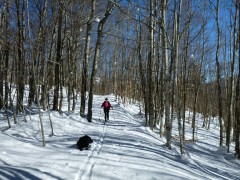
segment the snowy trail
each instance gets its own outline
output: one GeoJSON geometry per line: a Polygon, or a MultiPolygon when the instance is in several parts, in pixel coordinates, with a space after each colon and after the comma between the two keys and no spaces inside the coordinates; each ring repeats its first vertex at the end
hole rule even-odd
{"type": "MultiPolygon", "coordinates": [[[[131,130],[137,126],[140,126],[140,124],[136,125],[136,123],[130,123],[135,120],[131,114],[126,112],[123,108],[118,105],[113,103],[114,109],[110,111],[110,120],[105,125],[103,117],[103,112],[100,111],[99,115],[95,115],[100,117],[98,121],[97,118],[93,119],[93,123],[95,127],[94,129],[98,129],[99,132],[101,132],[98,136],[97,141],[91,146],[91,150],[88,152],[87,156],[84,161],[81,165],[74,179],[77,180],[84,180],[97,179],[97,176],[93,175],[98,173],[98,166],[99,166],[98,161],[102,164],[104,160],[104,166],[111,166],[112,160],[111,158],[105,158],[105,156],[109,156],[111,154],[107,151],[110,149],[117,153],[114,161],[121,162],[124,155],[120,152],[117,152],[118,151],[122,149],[121,144],[117,142],[119,134],[123,134],[128,131],[130,136],[134,136],[131,130]],[[97,169],[95,172],[95,165],[97,169]]],[[[116,174],[116,172],[113,172],[112,175],[116,174]]],[[[130,142],[126,143],[130,145],[130,142]]]]}
{"type": "Polygon", "coordinates": [[[103,146],[103,141],[105,137],[107,128],[107,126],[102,124],[103,128],[101,135],[100,135],[98,140],[97,143],[94,143],[93,148],[91,145],[91,149],[92,149],[85,160],[78,172],[75,178],[75,180],[81,179],[82,180],[86,180],[91,179],[91,174],[95,164],[97,160],[97,157],[101,150],[102,144],[103,146]]]}
{"type": "MultiPolygon", "coordinates": [[[[39,125],[39,116],[35,112],[26,124],[23,119],[18,119],[18,124],[6,130],[6,121],[0,121],[1,130],[0,137],[1,144],[0,149],[0,180],[14,180],[17,178],[23,180],[33,179],[66,180],[70,179],[79,180],[123,180],[128,179],[133,180],[144,179],[142,180],[163,179],[193,179],[197,180],[208,179],[239,179],[240,175],[239,169],[240,165],[239,161],[235,160],[233,153],[226,154],[226,150],[219,150],[218,145],[218,132],[215,128],[208,131],[199,128],[198,134],[198,138],[203,136],[208,138],[202,139],[195,143],[188,143],[185,147],[188,153],[185,157],[180,155],[179,144],[177,140],[172,141],[172,150],[167,149],[165,145],[166,141],[164,137],[160,138],[157,130],[151,131],[145,124],[143,115],[139,114],[139,109],[137,105],[125,105],[115,102],[114,95],[109,95],[108,97],[114,109],[110,111],[110,121],[105,126],[104,121],[103,112],[100,108],[101,104],[105,97],[101,96],[94,96],[93,107],[93,118],[91,123],[79,116],[80,103],[77,104],[76,111],[69,113],[67,110],[67,105],[63,106],[63,114],[53,111],[51,115],[53,121],[54,135],[52,136],[47,112],[43,112],[43,118],[46,142],[46,147],[42,147],[42,140],[39,125]],[[89,150],[79,151],[76,146],[77,139],[84,135],[88,135],[94,140],[89,150]]],[[[186,124],[186,136],[189,140],[192,136],[191,125],[186,124]]],[[[173,134],[178,134],[176,122],[173,123],[173,134]]]]}
{"type": "MultiPolygon", "coordinates": [[[[144,124],[143,117],[135,112],[130,112],[123,106],[116,103],[114,105],[114,110],[110,111],[110,120],[106,126],[100,124],[99,126],[104,126],[98,142],[92,153],[92,155],[85,164],[85,170],[80,179],[87,180],[110,179],[118,179],[121,174],[126,174],[134,179],[158,179],[160,174],[164,174],[163,178],[170,179],[200,179],[225,178],[224,173],[215,168],[214,168],[207,164],[203,166],[197,160],[191,159],[186,163],[182,161],[180,156],[179,147],[173,145],[172,151],[167,150],[164,145],[164,141],[147,127],[144,124]],[[151,169],[151,175],[144,175],[147,170],[151,169]],[[206,175],[197,175],[202,173],[206,175]],[[190,165],[193,169],[189,169],[190,165]]],[[[101,117],[101,121],[103,121],[103,117],[101,117]]],[[[237,177],[234,174],[232,177],[237,177]]],[[[232,176],[229,173],[228,176],[232,176]]],[[[125,179],[121,177],[120,179],[125,179]]]]}
{"type": "MultiPolygon", "coordinates": [[[[124,171],[129,174],[130,172],[135,177],[142,177],[139,175],[143,173],[140,167],[135,170],[135,166],[141,166],[145,164],[141,159],[145,157],[136,157],[133,153],[137,152],[141,154],[142,148],[144,151],[143,141],[139,140],[140,136],[147,138],[151,134],[148,134],[147,128],[142,126],[140,117],[136,118],[132,114],[128,112],[121,106],[117,104],[113,104],[114,110],[110,110],[110,119],[106,126],[103,123],[103,117],[100,118],[101,123],[95,119],[93,121],[95,128],[100,129],[102,128],[102,130],[98,137],[97,143],[92,146],[92,148],[78,172],[75,178],[75,180],[79,179],[83,180],[96,179],[108,179],[108,177],[113,177],[117,178],[119,176],[118,172],[124,171]],[[129,169],[124,167],[126,163],[130,163],[133,167],[129,169]],[[108,168],[112,169],[109,172],[108,168]],[[143,134],[147,132],[147,135],[143,134]],[[134,151],[131,153],[131,152],[128,151],[134,151]]],[[[158,177],[156,169],[152,176],[156,178],[158,177]]],[[[148,164],[151,164],[152,159],[149,154],[149,160],[148,164]]],[[[148,150],[146,147],[146,153],[148,150]]]]}

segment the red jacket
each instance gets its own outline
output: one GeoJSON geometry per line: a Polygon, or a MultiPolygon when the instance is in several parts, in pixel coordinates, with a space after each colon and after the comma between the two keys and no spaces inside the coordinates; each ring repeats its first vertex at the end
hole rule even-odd
{"type": "Polygon", "coordinates": [[[112,107],[109,101],[107,100],[103,102],[101,107],[104,107],[104,110],[108,110],[112,107]],[[107,102],[108,104],[109,105],[106,104],[107,102]]]}

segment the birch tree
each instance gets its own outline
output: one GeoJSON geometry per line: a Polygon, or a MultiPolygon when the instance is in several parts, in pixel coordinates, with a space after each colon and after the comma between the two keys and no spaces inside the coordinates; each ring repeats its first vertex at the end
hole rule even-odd
{"type": "Polygon", "coordinates": [[[181,118],[180,111],[181,113],[180,104],[179,94],[178,83],[178,53],[179,49],[180,33],[180,20],[181,10],[182,0],[178,1],[178,7],[177,5],[177,1],[175,0],[174,2],[175,6],[174,21],[174,59],[174,92],[175,96],[176,110],[178,123],[178,127],[180,142],[180,150],[182,155],[184,153],[183,140],[182,126],[181,122],[181,118]]]}
{"type": "Polygon", "coordinates": [[[219,60],[220,42],[220,38],[221,36],[220,31],[219,16],[219,12],[220,0],[217,0],[217,5],[215,11],[216,9],[216,16],[215,18],[217,26],[217,45],[215,57],[217,68],[217,72],[216,77],[217,81],[218,97],[218,103],[219,117],[220,134],[220,139],[219,144],[221,148],[223,144],[223,131],[222,114],[222,98],[221,81],[221,66],[219,60]]]}
{"type": "Polygon", "coordinates": [[[161,25],[162,39],[162,47],[163,65],[163,69],[164,75],[163,73],[164,79],[163,77],[164,82],[163,87],[164,87],[163,92],[164,90],[164,102],[165,120],[165,134],[167,142],[166,141],[166,146],[170,149],[171,149],[171,145],[172,127],[172,123],[170,117],[170,96],[169,92],[170,86],[170,81],[169,66],[168,51],[168,47],[167,42],[168,42],[167,38],[166,21],[166,12],[167,8],[168,0],[162,0],[161,7],[161,11],[162,21],[161,25]]]}
{"type": "Polygon", "coordinates": [[[148,59],[147,70],[147,83],[148,88],[147,90],[148,102],[147,107],[148,105],[148,112],[144,112],[147,113],[148,113],[149,120],[148,124],[152,130],[153,128],[154,116],[154,112],[153,95],[154,91],[153,80],[153,65],[155,56],[154,53],[154,16],[154,0],[150,0],[150,27],[149,25],[150,46],[148,59]]]}

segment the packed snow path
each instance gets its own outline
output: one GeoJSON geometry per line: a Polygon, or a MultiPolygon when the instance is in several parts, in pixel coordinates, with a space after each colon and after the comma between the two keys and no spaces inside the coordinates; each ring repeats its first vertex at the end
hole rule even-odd
{"type": "MultiPolygon", "coordinates": [[[[64,106],[62,115],[56,112],[51,112],[51,117],[53,122],[54,134],[52,137],[47,112],[43,112],[43,118],[46,142],[46,147],[42,147],[41,140],[41,133],[39,127],[39,117],[35,110],[31,115],[27,115],[27,123],[25,123],[23,117],[18,119],[18,124],[7,130],[4,116],[0,113],[0,127],[2,131],[0,134],[1,145],[0,150],[0,179],[33,179],[94,180],[109,179],[114,180],[121,179],[129,179],[133,180],[138,179],[144,180],[153,179],[239,179],[240,175],[239,169],[240,165],[239,161],[235,159],[233,153],[226,154],[226,150],[218,149],[218,131],[214,126],[210,132],[203,129],[198,129],[198,137],[200,140],[196,143],[190,143],[186,144],[186,149],[188,153],[182,157],[179,152],[178,141],[173,141],[172,146],[172,150],[168,150],[165,145],[165,138],[160,138],[157,131],[153,132],[146,127],[142,115],[139,115],[139,109],[136,105],[126,106],[116,102],[114,96],[108,96],[114,110],[110,110],[110,120],[105,125],[103,111],[100,107],[105,97],[101,96],[94,96],[93,113],[93,119],[90,124],[85,118],[80,118],[79,114],[80,104],[76,105],[77,112],[67,113],[67,105],[64,106]],[[94,141],[89,150],[79,151],[76,147],[77,140],[84,135],[89,135],[94,141]]],[[[190,124],[186,133],[186,138],[191,138],[191,130],[190,124]]],[[[173,135],[177,135],[177,126],[174,122],[173,135]]]]}

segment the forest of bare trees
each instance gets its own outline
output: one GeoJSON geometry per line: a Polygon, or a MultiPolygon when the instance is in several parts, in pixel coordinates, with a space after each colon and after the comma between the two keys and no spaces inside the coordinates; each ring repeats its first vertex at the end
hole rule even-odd
{"type": "MultiPolygon", "coordinates": [[[[210,129],[210,121],[218,118],[219,132],[219,146],[227,146],[229,152],[231,142],[235,143],[236,157],[240,158],[240,58],[240,17],[239,12],[240,0],[105,0],[0,0],[0,110],[4,113],[6,122],[10,128],[12,123],[17,123],[17,117],[30,113],[33,107],[50,113],[49,109],[62,113],[64,90],[66,88],[68,103],[68,111],[74,111],[77,102],[81,102],[80,116],[85,117],[91,123],[92,115],[92,102],[94,94],[107,94],[114,93],[117,99],[125,103],[139,102],[142,111],[145,115],[146,125],[153,129],[159,126],[159,136],[166,136],[166,146],[171,150],[172,128],[173,120],[178,123],[179,138],[181,154],[184,154],[185,132],[185,123],[190,123],[192,127],[192,142],[197,141],[196,135],[196,114],[201,114],[204,119],[203,128],[210,129]],[[188,111],[192,112],[191,119],[186,119],[184,114],[188,111]]],[[[44,131],[42,126],[43,143],[44,141],[44,131]]]]}

